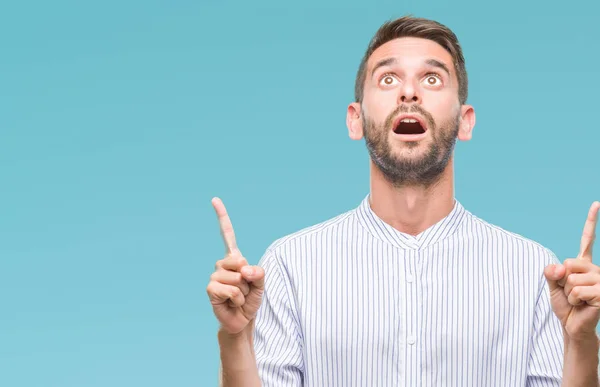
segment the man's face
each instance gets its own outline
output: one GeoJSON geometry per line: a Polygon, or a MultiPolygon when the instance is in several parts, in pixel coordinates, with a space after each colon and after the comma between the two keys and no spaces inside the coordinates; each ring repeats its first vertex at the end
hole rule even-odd
{"type": "Polygon", "coordinates": [[[415,38],[400,38],[389,42],[378,48],[371,56],[367,64],[362,104],[356,108],[360,111],[360,125],[373,163],[381,170],[386,178],[396,186],[419,185],[427,186],[436,181],[446,167],[451,157],[455,142],[459,134],[459,125],[465,109],[461,107],[458,97],[458,83],[451,55],[441,46],[430,40],[415,38]]]}

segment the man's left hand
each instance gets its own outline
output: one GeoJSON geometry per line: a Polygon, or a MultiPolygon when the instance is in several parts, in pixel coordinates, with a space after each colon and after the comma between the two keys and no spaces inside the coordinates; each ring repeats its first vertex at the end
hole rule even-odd
{"type": "Polygon", "coordinates": [[[562,265],[550,265],[545,268],[544,274],[549,285],[552,309],[559,319],[568,338],[575,341],[586,340],[597,337],[596,332],[597,325],[600,318],[600,267],[593,264],[592,259],[592,252],[600,202],[594,202],[591,207],[583,231],[579,255],[575,258],[566,259],[562,265]]]}

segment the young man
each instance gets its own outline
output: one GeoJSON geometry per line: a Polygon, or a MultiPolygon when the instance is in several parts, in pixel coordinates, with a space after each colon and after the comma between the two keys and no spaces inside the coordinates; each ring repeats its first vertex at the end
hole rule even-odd
{"type": "Polygon", "coordinates": [[[356,82],[356,101],[348,106],[347,124],[352,140],[365,138],[371,161],[370,192],[356,209],[278,240],[268,248],[258,267],[249,266],[236,244],[231,223],[221,200],[213,199],[227,250],[226,258],[218,261],[207,290],[221,327],[219,331],[223,386],[525,386],[598,386],[597,374],[599,342],[595,332],[600,314],[600,268],[592,264],[592,247],[599,203],[593,204],[584,227],[579,256],[560,264],[552,252],[537,243],[483,221],[466,210],[454,197],[453,152],[456,139],[469,141],[475,122],[474,108],[467,104],[467,76],[463,55],[456,36],[446,27],[428,19],[405,17],[383,24],[372,40],[361,63],[356,82]]]}

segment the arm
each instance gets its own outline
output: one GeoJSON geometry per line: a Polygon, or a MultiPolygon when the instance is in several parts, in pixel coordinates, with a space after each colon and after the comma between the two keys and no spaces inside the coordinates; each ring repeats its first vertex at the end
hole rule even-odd
{"type": "Polygon", "coordinates": [[[552,270],[547,268],[547,276],[550,288],[555,290],[551,295],[555,312],[563,323],[566,349],[564,367],[563,387],[599,387],[598,362],[600,342],[596,331],[600,317],[600,268],[593,263],[592,250],[595,238],[600,202],[594,202],[589,210],[581,238],[580,251],[576,259],[567,259],[563,265],[559,265],[552,270]]]}
{"type": "Polygon", "coordinates": [[[553,311],[552,321],[554,326],[560,324],[560,332],[555,335],[561,337],[564,349],[562,387],[599,387],[599,358],[600,340],[596,332],[598,320],[598,311],[600,307],[596,300],[600,299],[600,269],[591,263],[581,259],[567,259],[562,266],[555,257],[552,253],[551,262],[544,271],[547,280],[540,298],[544,305],[549,302],[553,311]]]}
{"type": "MultiPolygon", "coordinates": [[[[563,378],[563,364],[566,352],[564,333],[560,322],[553,312],[551,306],[548,285],[544,278],[540,278],[540,289],[536,303],[535,308],[531,339],[531,348],[527,371],[527,386],[536,387],[540,386],[555,387],[559,387],[563,378]]],[[[548,257],[554,261],[555,257],[548,257]]]]}
{"type": "Polygon", "coordinates": [[[291,282],[283,265],[275,252],[268,250],[262,259],[260,264],[265,270],[265,287],[262,303],[256,318],[254,334],[254,346],[259,374],[264,387],[298,387],[303,385],[304,379],[304,364],[302,332],[299,321],[298,312],[291,282]]]}
{"type": "MultiPolygon", "coordinates": [[[[562,387],[598,387],[598,356],[599,344],[596,331],[600,317],[600,267],[593,264],[592,250],[600,206],[600,202],[594,202],[589,210],[582,234],[579,253],[575,259],[566,259],[562,265],[553,253],[549,250],[547,265],[544,269],[545,282],[537,304],[541,306],[539,313],[545,320],[550,321],[554,331],[559,331],[542,340],[542,344],[553,342],[559,337],[564,348],[564,357],[562,383],[562,387]],[[547,307],[550,306],[554,314],[551,318],[547,307]]],[[[550,346],[546,357],[548,361],[556,356],[556,349],[550,346]]],[[[536,305],[536,317],[539,309],[536,305]]]]}
{"type": "Polygon", "coordinates": [[[232,335],[221,329],[218,334],[221,357],[220,387],[260,387],[261,383],[259,377],[253,345],[253,337],[254,321],[238,334],[232,335]]]}
{"type": "Polygon", "coordinates": [[[256,316],[260,306],[264,289],[264,280],[265,274],[262,268],[249,266],[247,261],[242,255],[237,245],[232,225],[224,205],[220,199],[214,198],[213,204],[219,220],[222,235],[226,249],[226,255],[224,259],[217,261],[215,272],[211,275],[207,290],[208,295],[216,317],[220,324],[218,335],[218,340],[220,348],[221,368],[219,373],[220,385],[224,387],[261,387],[253,347],[253,332],[256,316]]]}
{"type": "Polygon", "coordinates": [[[219,221],[226,248],[226,258],[217,261],[216,268],[207,287],[207,292],[220,326],[218,335],[221,357],[220,383],[224,387],[242,387],[271,386],[284,387],[301,386],[303,381],[303,364],[301,331],[290,280],[275,254],[269,249],[257,267],[251,267],[238,249],[232,225],[221,199],[214,198],[213,202],[219,221]]]}
{"type": "Polygon", "coordinates": [[[290,296],[291,290],[289,282],[273,252],[267,252],[259,264],[264,270],[265,275],[262,301],[255,318],[239,334],[231,334],[223,329],[219,330],[218,336],[221,356],[221,387],[259,387],[263,386],[290,387],[302,386],[303,382],[304,363],[302,353],[302,343],[300,331],[297,319],[296,309],[290,296]]]}
{"type": "Polygon", "coordinates": [[[563,387],[597,387],[600,385],[598,377],[598,366],[600,345],[600,341],[597,335],[581,340],[568,339],[565,334],[565,357],[564,364],[563,387]]]}

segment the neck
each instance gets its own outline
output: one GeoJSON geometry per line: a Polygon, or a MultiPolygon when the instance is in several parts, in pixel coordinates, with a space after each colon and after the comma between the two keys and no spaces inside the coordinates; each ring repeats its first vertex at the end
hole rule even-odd
{"type": "Polygon", "coordinates": [[[375,214],[385,222],[401,232],[413,235],[417,235],[447,216],[452,210],[455,204],[453,170],[453,160],[451,159],[443,173],[435,183],[428,187],[416,186],[396,187],[387,181],[379,169],[371,162],[370,168],[371,180],[370,205],[375,214]]]}

